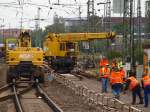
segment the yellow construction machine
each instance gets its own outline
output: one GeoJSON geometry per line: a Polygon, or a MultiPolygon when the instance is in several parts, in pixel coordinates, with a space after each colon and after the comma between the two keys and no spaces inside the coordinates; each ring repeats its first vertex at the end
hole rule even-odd
{"type": "Polygon", "coordinates": [[[44,77],[42,73],[43,57],[43,50],[40,48],[32,47],[31,44],[31,38],[28,32],[22,32],[19,36],[18,38],[14,39],[7,39],[5,40],[6,50],[6,62],[8,65],[7,81],[10,82],[15,78],[15,79],[19,79],[23,77],[24,77],[30,80],[38,78],[42,82],[44,81],[44,77]]]}
{"type": "Polygon", "coordinates": [[[89,41],[97,39],[112,39],[117,35],[113,32],[105,32],[103,33],[62,33],[58,34],[50,33],[48,34],[43,42],[43,47],[45,55],[45,58],[48,62],[51,67],[55,70],[61,72],[69,72],[73,69],[76,64],[78,53],[79,55],[78,42],[81,41],[89,41]]]}

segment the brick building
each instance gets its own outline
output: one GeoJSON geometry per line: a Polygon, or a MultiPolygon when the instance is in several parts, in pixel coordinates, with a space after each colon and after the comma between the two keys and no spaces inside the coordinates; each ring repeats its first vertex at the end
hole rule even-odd
{"type": "MultiPolygon", "coordinates": [[[[13,29],[0,29],[0,33],[1,37],[7,38],[8,37],[18,37],[20,33],[21,30],[16,28],[11,28],[13,29]]],[[[27,29],[25,30],[28,31],[31,33],[31,30],[27,29]]]]}

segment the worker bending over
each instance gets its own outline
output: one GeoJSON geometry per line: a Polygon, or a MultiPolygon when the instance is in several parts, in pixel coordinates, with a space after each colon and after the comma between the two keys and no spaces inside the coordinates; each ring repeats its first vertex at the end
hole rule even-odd
{"type": "Polygon", "coordinates": [[[100,76],[102,84],[102,93],[105,93],[103,92],[107,93],[108,84],[110,73],[110,69],[108,64],[105,65],[107,66],[101,66],[100,69],[100,76]]]}
{"type": "Polygon", "coordinates": [[[122,90],[122,85],[123,81],[122,76],[118,68],[119,67],[114,67],[112,70],[110,77],[110,82],[112,89],[113,95],[114,93],[115,98],[119,99],[120,98],[121,88],[122,90]]]}
{"type": "Polygon", "coordinates": [[[144,107],[148,107],[148,94],[150,94],[150,76],[146,74],[143,74],[142,79],[142,86],[144,90],[144,107]]]}
{"type": "Polygon", "coordinates": [[[125,90],[127,90],[129,88],[132,92],[132,104],[133,106],[136,102],[136,95],[138,95],[140,101],[139,104],[143,104],[143,99],[141,93],[141,87],[139,82],[136,78],[136,73],[132,72],[131,71],[129,77],[126,81],[126,85],[125,90]]]}

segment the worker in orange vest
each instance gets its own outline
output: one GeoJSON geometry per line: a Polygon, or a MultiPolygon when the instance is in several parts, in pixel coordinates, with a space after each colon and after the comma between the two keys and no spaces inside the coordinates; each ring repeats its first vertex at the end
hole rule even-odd
{"type": "Polygon", "coordinates": [[[150,94],[150,76],[146,74],[145,73],[142,77],[142,86],[144,90],[144,107],[148,107],[148,94],[150,94]]]}
{"type": "Polygon", "coordinates": [[[122,78],[123,82],[122,91],[125,89],[123,89],[126,84],[125,81],[126,80],[125,71],[123,67],[124,66],[120,66],[119,68],[122,78]]]}
{"type": "Polygon", "coordinates": [[[99,64],[101,68],[101,66],[107,66],[105,65],[109,64],[109,62],[107,58],[106,57],[104,57],[101,59],[100,60],[99,64]]]}
{"type": "Polygon", "coordinates": [[[133,106],[136,102],[136,95],[138,95],[140,101],[139,104],[143,104],[143,99],[141,93],[141,87],[139,82],[136,78],[136,73],[132,72],[131,71],[129,77],[126,81],[126,85],[125,90],[127,90],[129,88],[132,92],[132,104],[133,106]]]}
{"type": "Polygon", "coordinates": [[[110,82],[112,89],[113,95],[114,93],[115,98],[119,99],[120,97],[121,90],[122,88],[123,80],[120,72],[118,68],[119,67],[114,67],[112,70],[110,77],[110,82]]]}
{"type": "Polygon", "coordinates": [[[105,93],[103,92],[107,93],[108,84],[110,73],[110,69],[108,63],[106,66],[102,66],[100,69],[100,76],[102,83],[102,93],[105,93]]]}
{"type": "Polygon", "coordinates": [[[111,64],[112,69],[115,67],[117,67],[117,63],[116,59],[113,59],[112,63],[111,64]]]}
{"type": "Polygon", "coordinates": [[[123,80],[124,82],[126,77],[125,76],[125,71],[123,67],[124,66],[122,66],[121,65],[119,69],[123,80]]]}

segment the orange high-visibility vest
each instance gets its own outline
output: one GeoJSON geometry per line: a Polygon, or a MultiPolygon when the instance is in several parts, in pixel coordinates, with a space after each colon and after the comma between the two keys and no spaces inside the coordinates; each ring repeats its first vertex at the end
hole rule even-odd
{"type": "Polygon", "coordinates": [[[138,81],[135,77],[132,76],[127,79],[130,79],[131,83],[130,81],[129,89],[132,90],[137,86],[139,82],[138,81]]]}
{"type": "Polygon", "coordinates": [[[123,81],[124,82],[125,82],[124,78],[125,80],[125,70],[122,68],[120,71],[123,81]]]}
{"type": "Polygon", "coordinates": [[[150,76],[148,75],[147,75],[142,78],[143,80],[144,87],[145,87],[149,85],[150,85],[150,76]]]}
{"type": "Polygon", "coordinates": [[[110,78],[110,83],[112,84],[121,83],[122,85],[123,81],[120,71],[115,72],[117,71],[112,71],[110,78]]]}
{"type": "Polygon", "coordinates": [[[100,66],[105,66],[110,63],[109,62],[107,59],[101,59],[99,63],[100,66]]]}
{"type": "Polygon", "coordinates": [[[125,79],[125,72],[123,68],[122,68],[120,72],[123,79],[124,77],[125,79]]]}
{"type": "Polygon", "coordinates": [[[100,67],[100,77],[107,78],[110,76],[110,68],[106,67],[102,67],[101,69],[100,67]]]}

